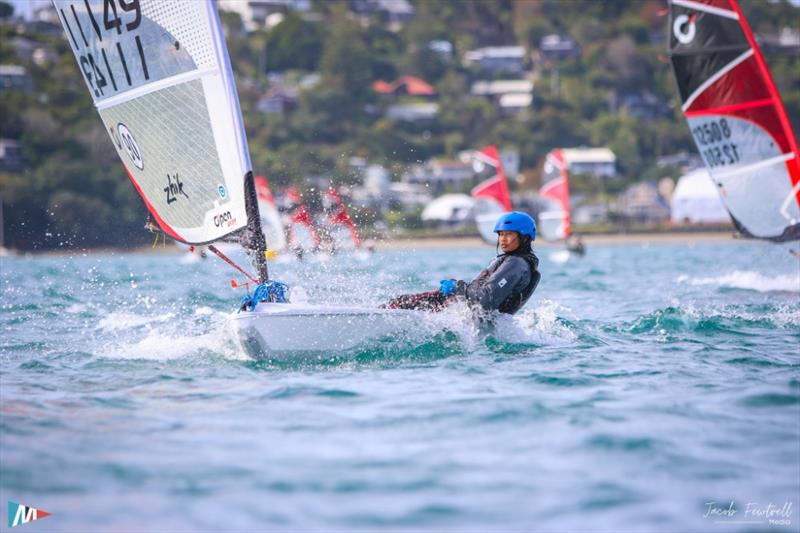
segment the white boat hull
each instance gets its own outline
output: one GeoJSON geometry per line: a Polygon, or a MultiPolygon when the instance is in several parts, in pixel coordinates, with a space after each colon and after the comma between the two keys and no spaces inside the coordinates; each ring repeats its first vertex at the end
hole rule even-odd
{"type": "Polygon", "coordinates": [[[421,312],[416,311],[350,307],[338,307],[304,304],[261,303],[252,311],[244,311],[232,314],[229,322],[235,338],[242,350],[251,357],[259,359],[267,358],[278,359],[293,357],[299,354],[322,355],[351,350],[381,339],[403,335],[419,327],[421,312]]]}

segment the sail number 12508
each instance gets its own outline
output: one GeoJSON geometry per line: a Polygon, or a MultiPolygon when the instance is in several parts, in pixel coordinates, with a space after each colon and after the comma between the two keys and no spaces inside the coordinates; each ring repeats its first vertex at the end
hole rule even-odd
{"type": "Polygon", "coordinates": [[[732,134],[730,126],[725,118],[718,120],[714,120],[693,126],[691,131],[708,167],[712,168],[719,166],[732,165],[740,162],[740,156],[736,144],[730,141],[732,134]]]}

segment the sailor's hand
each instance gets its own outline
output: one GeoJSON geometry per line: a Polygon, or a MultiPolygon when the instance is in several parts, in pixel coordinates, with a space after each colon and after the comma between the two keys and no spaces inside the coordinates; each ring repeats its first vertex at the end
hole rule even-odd
{"type": "Polygon", "coordinates": [[[456,289],[457,283],[455,279],[440,280],[440,286],[439,291],[441,294],[446,296],[454,293],[456,289]]]}

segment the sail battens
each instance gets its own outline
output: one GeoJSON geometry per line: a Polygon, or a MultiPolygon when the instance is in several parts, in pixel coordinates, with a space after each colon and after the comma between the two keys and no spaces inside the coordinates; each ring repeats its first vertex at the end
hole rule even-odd
{"type": "Polygon", "coordinates": [[[151,83],[105,99],[96,103],[95,107],[99,111],[130,101],[172,86],[179,85],[205,76],[217,74],[216,70],[211,68],[205,68],[192,71],[180,74],[151,83]]]}
{"type": "Polygon", "coordinates": [[[774,100],[770,98],[755,100],[752,101],[717,107],[694,111],[687,111],[683,114],[687,117],[721,114],[732,113],[745,110],[771,106],[774,105],[774,100]]]}
{"type": "Polygon", "coordinates": [[[692,9],[736,20],[740,19],[738,15],[735,11],[722,9],[699,2],[691,0],[672,0],[673,4],[692,9]]]}
{"type": "Polygon", "coordinates": [[[700,85],[686,100],[682,106],[682,109],[685,113],[689,107],[693,104],[695,100],[717,81],[740,64],[745,61],[753,55],[753,49],[749,49],[743,53],[722,68],[700,85]]]}
{"type": "Polygon", "coordinates": [[[786,197],[780,209],[780,213],[787,219],[792,226],[798,223],[798,218],[792,217],[789,213],[789,207],[794,203],[793,200],[796,202],[800,201],[800,181],[794,184],[794,187],[791,191],[786,197]]]}
{"type": "Polygon", "coordinates": [[[789,161],[795,159],[795,153],[787,153],[778,156],[763,160],[747,165],[738,167],[730,170],[724,171],[716,170],[712,171],[712,176],[718,179],[727,178],[739,175],[752,173],[752,172],[783,162],[789,161]]]}

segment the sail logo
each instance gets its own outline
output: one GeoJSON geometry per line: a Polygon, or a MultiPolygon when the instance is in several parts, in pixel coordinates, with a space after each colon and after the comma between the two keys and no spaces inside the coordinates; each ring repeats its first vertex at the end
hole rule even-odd
{"type": "Polygon", "coordinates": [[[183,189],[183,184],[178,175],[177,172],[174,176],[174,183],[173,180],[173,176],[167,175],[168,182],[166,187],[162,188],[167,197],[167,204],[170,204],[178,200],[178,195],[182,195],[188,199],[189,197],[183,189]]]}
{"type": "Polygon", "coordinates": [[[220,227],[224,225],[228,225],[229,226],[235,223],[235,219],[232,215],[230,211],[225,212],[214,216],[213,221],[216,227],[220,227]]]}
{"type": "Polygon", "coordinates": [[[673,26],[673,33],[678,41],[683,44],[688,44],[692,42],[696,34],[696,24],[695,26],[696,15],[691,16],[683,14],[676,17],[673,26]]]}
{"type": "Polygon", "coordinates": [[[140,149],[129,129],[123,123],[118,123],[117,128],[121,143],[133,164],[142,171],[143,169],[143,161],[140,149]]]}
{"type": "Polygon", "coordinates": [[[22,505],[12,501],[8,501],[8,516],[7,527],[11,528],[20,525],[43,518],[50,515],[49,512],[29,506],[22,505]]]}

